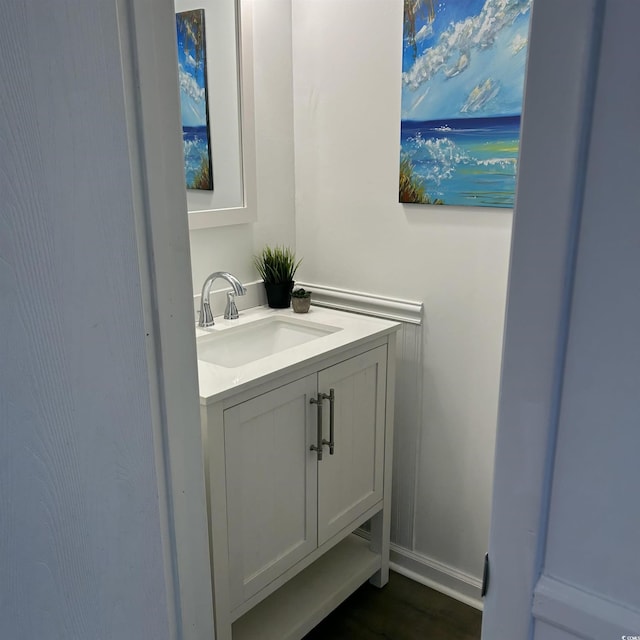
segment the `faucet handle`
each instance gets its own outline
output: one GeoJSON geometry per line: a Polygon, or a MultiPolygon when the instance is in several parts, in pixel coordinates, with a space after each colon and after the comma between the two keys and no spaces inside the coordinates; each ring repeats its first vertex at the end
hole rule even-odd
{"type": "Polygon", "coordinates": [[[229,291],[227,294],[227,303],[224,315],[224,318],[233,320],[239,318],[239,313],[235,301],[235,295],[233,291],[229,291]]]}

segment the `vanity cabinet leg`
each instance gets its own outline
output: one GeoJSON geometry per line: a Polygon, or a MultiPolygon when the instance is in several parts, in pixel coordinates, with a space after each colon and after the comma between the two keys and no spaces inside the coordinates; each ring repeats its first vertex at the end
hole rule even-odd
{"type": "Polygon", "coordinates": [[[389,538],[390,532],[390,517],[388,509],[383,509],[374,516],[371,520],[371,550],[382,555],[382,564],[381,569],[374,574],[369,581],[372,585],[380,588],[387,584],[389,577],[389,564],[390,542],[389,538]]]}
{"type": "Polygon", "coordinates": [[[216,621],[215,630],[215,640],[232,640],[232,628],[231,623],[228,619],[218,624],[216,621]]]}

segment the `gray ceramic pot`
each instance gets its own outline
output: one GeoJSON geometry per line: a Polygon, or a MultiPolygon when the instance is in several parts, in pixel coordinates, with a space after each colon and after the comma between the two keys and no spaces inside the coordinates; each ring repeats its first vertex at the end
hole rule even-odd
{"type": "Polygon", "coordinates": [[[299,313],[306,313],[309,311],[311,298],[310,296],[304,297],[297,297],[293,296],[291,299],[294,312],[299,313]]]}

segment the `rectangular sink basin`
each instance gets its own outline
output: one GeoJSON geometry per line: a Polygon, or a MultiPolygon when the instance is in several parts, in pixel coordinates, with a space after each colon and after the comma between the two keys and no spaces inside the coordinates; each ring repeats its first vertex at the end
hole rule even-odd
{"type": "Polygon", "coordinates": [[[267,318],[236,327],[219,331],[197,339],[198,360],[229,368],[235,368],[339,331],[340,328],[317,323],[278,316],[280,317],[267,318]]]}

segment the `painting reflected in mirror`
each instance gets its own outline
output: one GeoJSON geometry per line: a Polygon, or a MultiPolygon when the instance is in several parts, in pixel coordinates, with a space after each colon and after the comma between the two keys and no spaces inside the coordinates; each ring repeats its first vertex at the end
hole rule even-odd
{"type": "Polygon", "coordinates": [[[205,22],[203,9],[197,9],[176,14],[178,65],[185,176],[187,189],[213,191],[213,178],[211,146],[211,137],[208,100],[205,22]]]}

